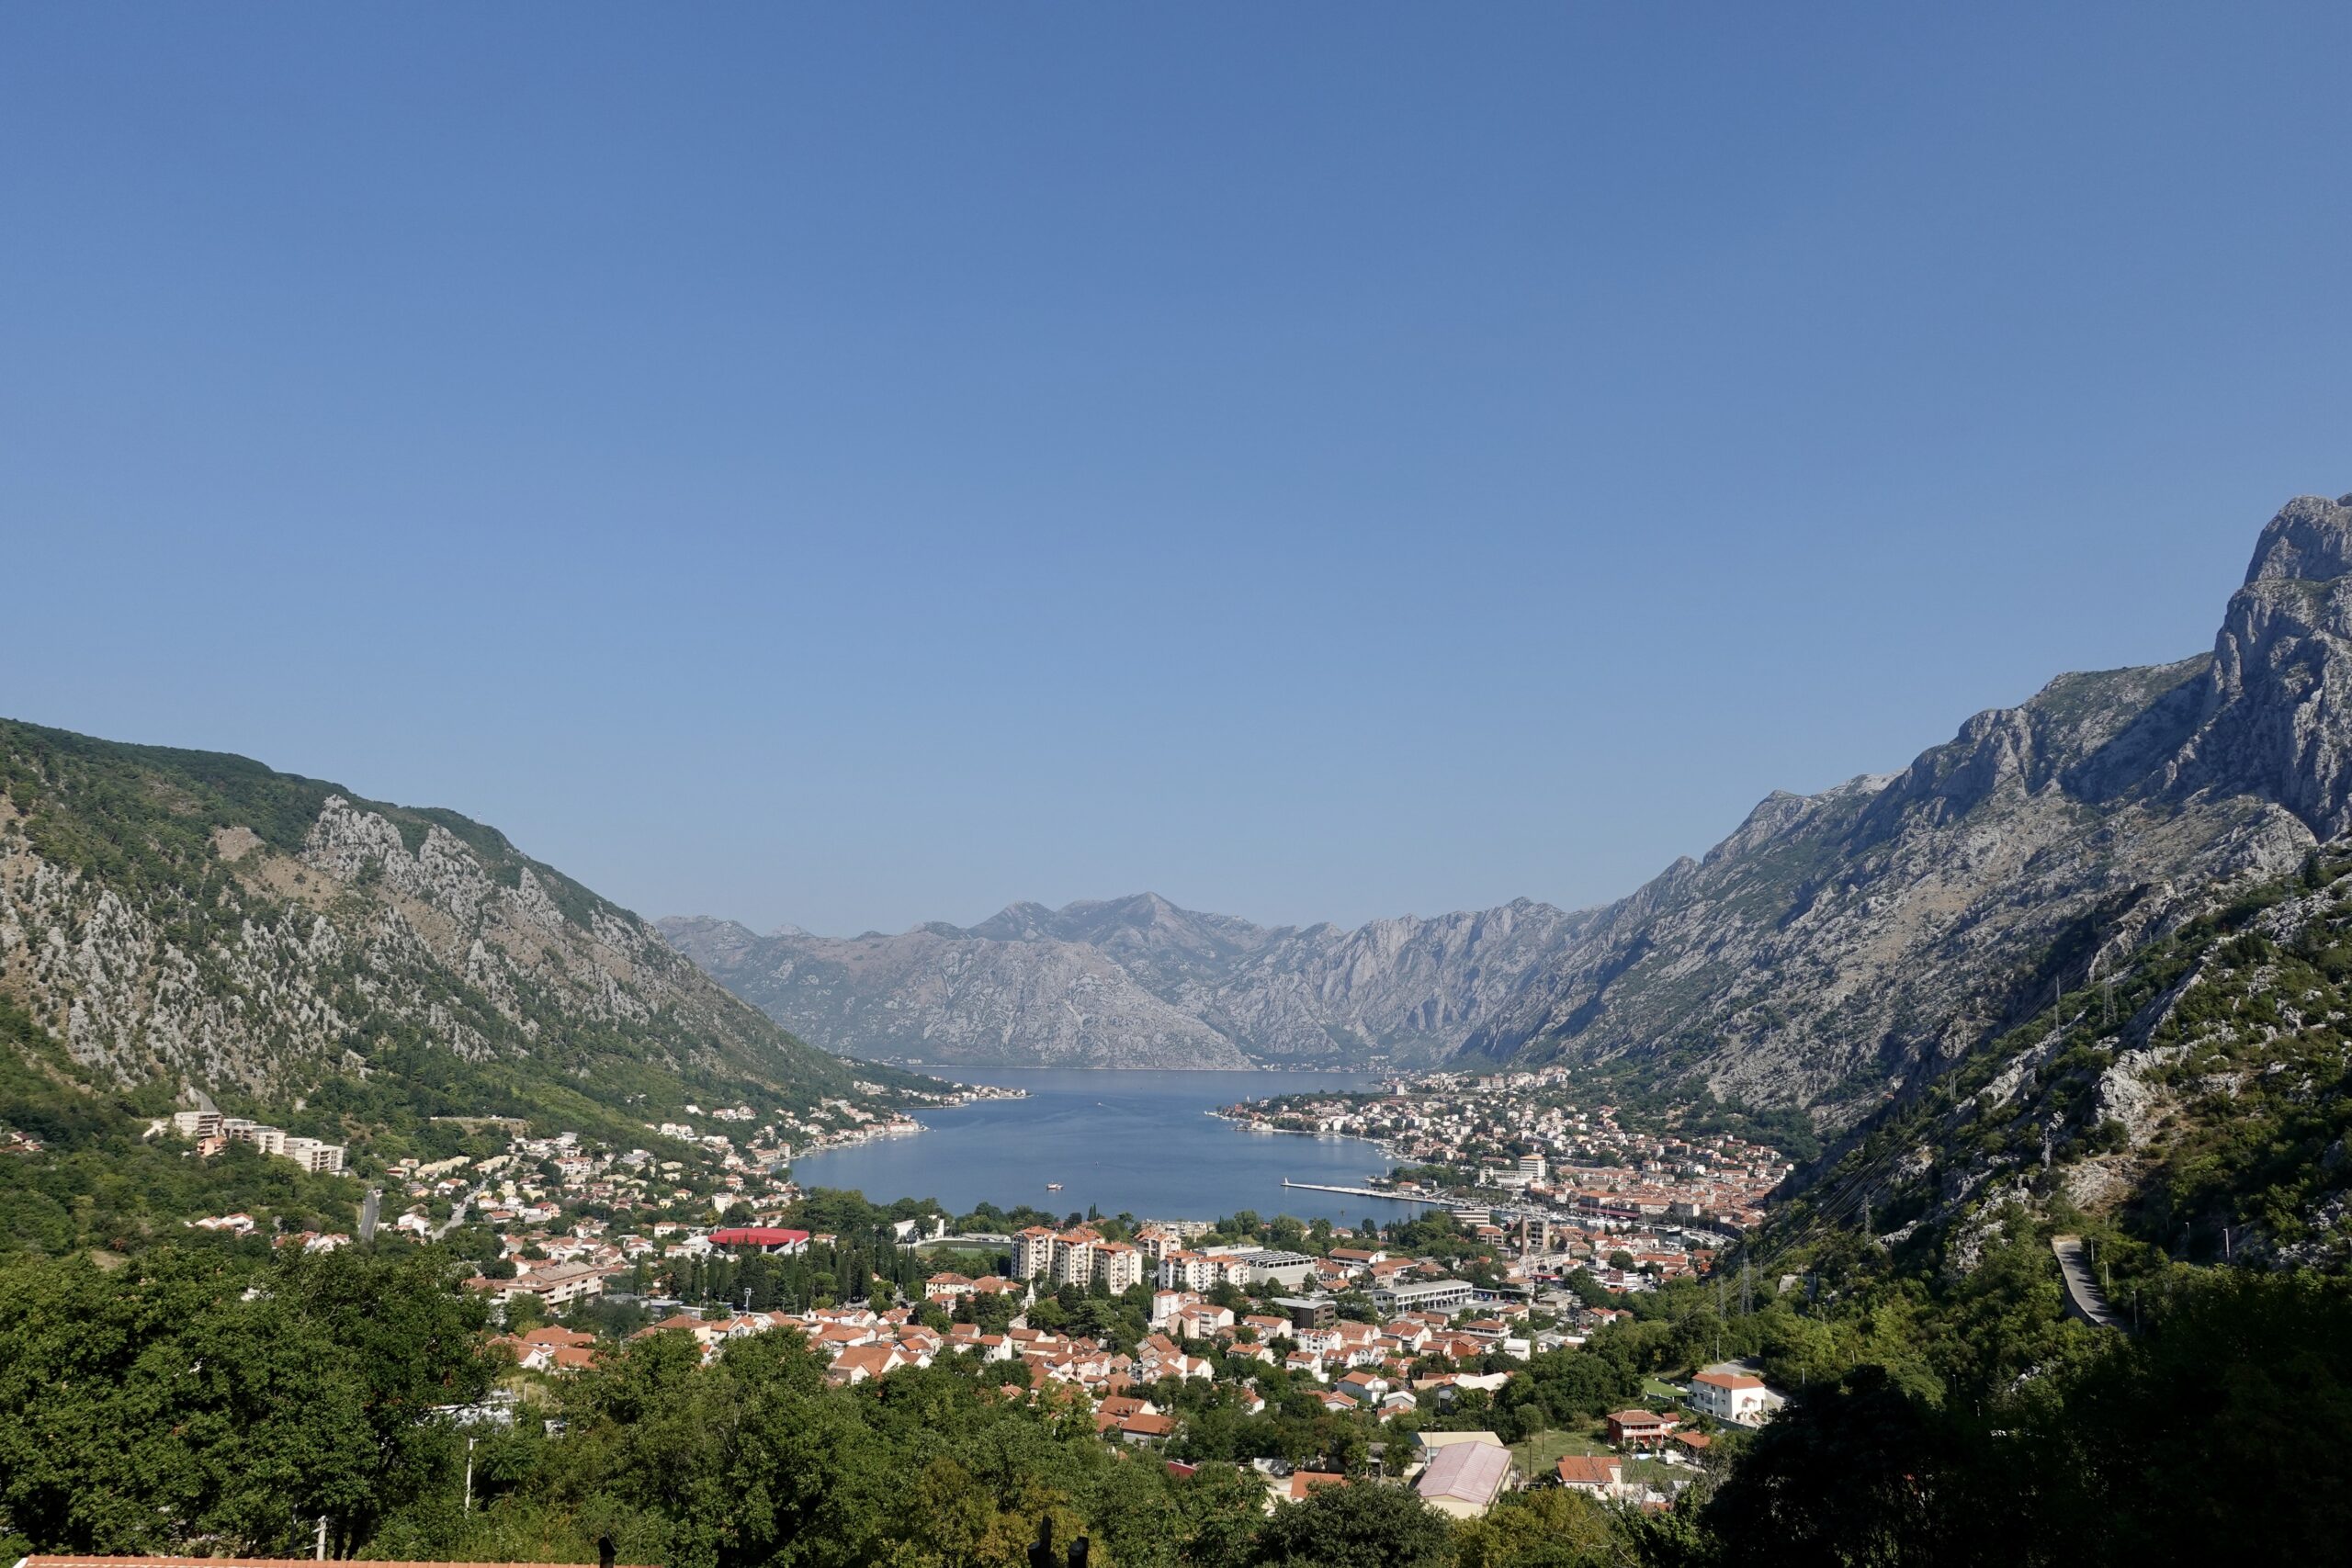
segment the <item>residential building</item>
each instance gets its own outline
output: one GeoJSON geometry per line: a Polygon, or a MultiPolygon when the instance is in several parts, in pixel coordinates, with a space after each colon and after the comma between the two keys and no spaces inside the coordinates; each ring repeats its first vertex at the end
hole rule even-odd
{"type": "Polygon", "coordinates": [[[797,1254],[805,1251],[811,1239],[810,1233],[802,1230],[763,1226],[741,1226],[714,1230],[707,1238],[713,1247],[770,1254],[797,1254]]]}
{"type": "Polygon", "coordinates": [[[1596,1497],[1614,1500],[1628,1496],[1628,1490],[1623,1474],[1623,1462],[1614,1456],[1604,1455],[1593,1456],[1571,1455],[1562,1457],[1555,1466],[1559,1484],[1567,1489],[1583,1492],[1596,1497]]]}
{"type": "Polygon", "coordinates": [[[1510,1482],[1514,1467],[1510,1450],[1497,1441],[1453,1443],[1438,1450],[1415,1483],[1415,1490],[1430,1506],[1456,1518],[1482,1517],[1510,1482]]]}
{"type": "Polygon", "coordinates": [[[1336,1320],[1336,1305],[1331,1298],[1323,1296],[1310,1297],[1275,1297],[1271,1304],[1287,1314],[1295,1327],[1301,1329],[1318,1329],[1329,1327],[1336,1320]]]}
{"type": "Polygon", "coordinates": [[[1690,1399],[1692,1407],[1713,1418],[1730,1424],[1749,1427],[1762,1425],[1785,1401],[1785,1397],[1770,1389],[1760,1379],[1740,1371],[1711,1370],[1699,1373],[1691,1380],[1690,1399]]]}
{"type": "Polygon", "coordinates": [[[1630,1448],[1655,1447],[1664,1443],[1680,1423],[1678,1417],[1644,1410],[1628,1409],[1611,1414],[1605,1419],[1605,1430],[1608,1441],[1614,1445],[1630,1448]]]}
{"type": "Polygon", "coordinates": [[[1143,1253],[1135,1247],[1118,1243],[1104,1242],[1097,1245],[1094,1255],[1095,1275],[1112,1293],[1119,1293],[1146,1281],[1146,1260],[1143,1253]]]}
{"type": "Polygon", "coordinates": [[[1412,1282],[1396,1281],[1370,1289],[1369,1295],[1374,1309],[1385,1317],[1410,1312],[1449,1313],[1468,1305],[1475,1289],[1467,1280],[1449,1280],[1412,1282]]]}
{"type": "Polygon", "coordinates": [[[1012,1275],[1015,1279],[1031,1280],[1050,1274],[1056,1233],[1044,1226],[1032,1226],[1019,1233],[1013,1238],[1012,1275]]]}

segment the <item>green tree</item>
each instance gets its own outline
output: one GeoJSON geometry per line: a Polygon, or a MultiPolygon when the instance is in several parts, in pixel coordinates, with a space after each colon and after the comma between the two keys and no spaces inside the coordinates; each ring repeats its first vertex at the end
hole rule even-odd
{"type": "Polygon", "coordinates": [[[1439,1568],[1447,1559],[1451,1538],[1446,1517],[1428,1508],[1415,1493],[1400,1488],[1364,1483],[1314,1488],[1303,1501],[1280,1507],[1261,1529],[1250,1562],[1258,1568],[1439,1568]]]}

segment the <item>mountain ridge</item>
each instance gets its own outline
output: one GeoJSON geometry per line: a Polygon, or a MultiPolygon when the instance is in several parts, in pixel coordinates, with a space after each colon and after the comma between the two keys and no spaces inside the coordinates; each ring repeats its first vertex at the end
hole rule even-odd
{"type": "Polygon", "coordinates": [[[177,1101],[199,1090],[246,1107],[332,1107],[357,1131],[372,1114],[549,1114],[641,1135],[649,1114],[704,1093],[795,1106],[854,1093],[862,1070],[808,1045],[725,992],[636,916],[519,850],[499,830],[446,809],[401,807],[230,754],[132,745],[0,719],[0,998],[21,1009],[57,1046],[56,1061],[91,1089],[177,1101]]]}
{"type": "Polygon", "coordinates": [[[923,927],[925,952],[877,934],[820,983],[808,973],[851,955],[818,938],[791,938],[717,958],[700,950],[694,919],[661,922],[673,939],[743,995],[807,1032],[894,1055],[946,1048],[950,1059],[1039,1060],[1030,1029],[1052,1036],[1050,1060],[1195,1066],[1113,1037],[1121,1008],[1149,1016],[1182,1037],[1174,1051],[1291,1065],[1563,1062],[1755,1103],[1807,1105],[1838,1125],[2013,1023],[2076,953],[2130,946],[2180,898],[2218,881],[2281,874],[2321,840],[2352,829],[2352,705],[2330,694],[2352,690],[2352,498],[2294,497],[2265,525],[2210,651],[2155,665],[2063,673],[2018,705],[1982,710],[1901,769],[1858,776],[1811,795],[1774,790],[1702,857],[1682,856],[1623,899],[1577,912],[1525,902],[1439,917],[1272,930],[1179,909],[1153,895],[1078,902],[1058,910],[1016,902],[975,928],[923,927]],[[1086,973],[1096,996],[1116,996],[1091,1036],[1055,1024],[1051,981],[1030,972],[1025,1001],[984,986],[990,1024],[972,1030],[923,965],[978,959],[1007,977],[1023,943],[1086,973]],[[1208,1032],[1213,1043],[1166,1018],[1167,1008],[1208,1032]]]}
{"type": "Polygon", "coordinates": [[[655,922],[668,939],[741,995],[792,1027],[865,1054],[906,1061],[1201,1068],[1430,1064],[1458,1046],[1469,1019],[1492,1002],[1464,992],[1518,983],[1530,964],[1556,946],[1583,916],[1524,898],[1492,909],[1375,920],[1363,926],[1260,927],[1240,918],[1188,910],[1153,893],[1075,901],[1058,909],[1018,901],[969,928],[928,921],[901,933],[836,939],[775,932],[762,938],[740,923],[709,917],[669,917],[655,922]],[[1504,962],[1499,980],[1463,954],[1504,962]]]}

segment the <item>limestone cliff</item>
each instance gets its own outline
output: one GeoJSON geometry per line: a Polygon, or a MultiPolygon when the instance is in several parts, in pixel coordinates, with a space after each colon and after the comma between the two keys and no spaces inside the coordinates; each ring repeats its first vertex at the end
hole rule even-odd
{"type": "Polygon", "coordinates": [[[1861,779],[1814,797],[1774,796],[1701,863],[1684,862],[1595,920],[1575,954],[1481,1029],[1472,1051],[1497,1059],[1641,1063],[1656,1076],[1710,1085],[1727,1097],[1830,1106],[1841,1120],[1963,1053],[2086,970],[2098,951],[2127,948],[2179,900],[2219,880],[2278,874],[2352,822],[2352,507],[2309,496],[2292,502],[2263,530],[2244,585],[2231,599],[2212,653],[2160,667],[2062,676],[2022,706],[1981,714],[1897,775],[1861,779]]]}
{"type": "Polygon", "coordinates": [[[331,1080],[381,1075],[378,1088],[447,1099],[468,1111],[660,1106],[699,1091],[799,1102],[851,1089],[847,1066],[795,1040],[718,987],[639,919],[515,850],[500,833],[452,813],[370,804],[334,785],[274,772],[242,758],[115,744],[32,726],[0,721],[0,993],[32,1013],[86,1081],[126,1088],[155,1083],[264,1103],[296,1099],[331,1080]]]}

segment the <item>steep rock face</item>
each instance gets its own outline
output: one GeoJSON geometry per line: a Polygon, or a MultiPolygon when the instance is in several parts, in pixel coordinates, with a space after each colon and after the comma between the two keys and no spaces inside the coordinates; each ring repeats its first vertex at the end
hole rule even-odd
{"type": "Polygon", "coordinates": [[[1641,1060],[1739,1098],[1861,1108],[1922,1066],[1951,1059],[2044,997],[2052,978],[2078,979],[2100,952],[2127,948],[2184,888],[2292,867],[2316,840],[2352,826],[2352,721],[2345,716],[2352,668],[2352,514],[2343,503],[2301,497],[2266,526],[2245,584],[2233,598],[2211,655],[2150,669],[2063,676],[2021,707],[1984,713],[1891,779],[1862,779],[1806,800],[1776,796],[1699,864],[1682,863],[1596,920],[1578,952],[1472,1042],[1472,1050],[1502,1059],[1641,1060]]]}
{"type": "Polygon", "coordinates": [[[2307,496],[2290,503],[2265,528],[2244,586],[2232,597],[2201,690],[2199,721],[2165,770],[2163,783],[2177,790],[2211,789],[2258,793],[2283,805],[2320,837],[2333,837],[2352,828],[2352,505],[2307,496]]]}
{"type": "Polygon", "coordinates": [[[2352,839],[2324,843],[2290,879],[2215,886],[2175,900],[2143,942],[2103,966],[2097,985],[2073,987],[2023,1026],[1978,1046],[1954,1069],[1865,1119],[1837,1156],[1802,1173],[1756,1245],[1783,1256],[1833,1232],[1861,1233],[1884,1248],[1941,1247],[1947,1269],[1973,1267],[1973,1237],[2010,1201],[2033,1208],[2060,1198],[2181,1258],[2343,1269],[2352,1258],[2351,1100],[2343,1091],[2352,1037],[2352,839]]]}
{"type": "Polygon", "coordinates": [[[796,1041],[721,989],[642,921],[517,852],[496,832],[451,814],[366,805],[331,785],[274,773],[239,758],[129,747],[0,720],[0,989],[51,1030],[78,1070],[92,1080],[130,1086],[160,1077],[174,1087],[283,1101],[338,1073],[366,1072],[378,1058],[457,1080],[479,1067],[517,1094],[530,1082],[610,1104],[693,1080],[795,1100],[850,1089],[848,1068],[796,1041]]]}
{"type": "Polygon", "coordinates": [[[847,1050],[919,1061],[1154,1067],[1233,1067],[1257,1063],[1316,1066],[1438,1059],[1458,1046],[1477,1021],[1564,950],[1582,918],[1526,900],[1489,911],[1378,921],[1356,930],[1263,928],[1232,918],[1183,910],[1153,894],[1053,908],[1017,903],[971,929],[933,924],[899,935],[826,940],[790,929],[760,938],[734,922],[686,918],[662,920],[662,932],[739,994],[796,1030],[847,1050]]]}
{"type": "Polygon", "coordinates": [[[1269,1061],[1385,1058],[1404,1062],[1437,1060],[1452,1054],[1481,1024],[1565,954],[1589,916],[1523,899],[1489,910],[1381,919],[1351,931],[1326,925],[1281,933],[1201,999],[1205,1017],[1223,1032],[1269,1061]]]}

